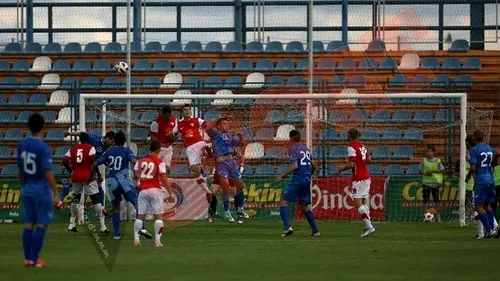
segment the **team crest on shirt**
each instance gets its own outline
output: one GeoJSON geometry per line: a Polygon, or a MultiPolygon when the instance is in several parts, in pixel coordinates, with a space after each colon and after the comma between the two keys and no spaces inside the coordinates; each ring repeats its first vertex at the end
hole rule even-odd
{"type": "Polygon", "coordinates": [[[194,127],[194,123],[190,123],[190,126],[193,127],[194,127]]]}

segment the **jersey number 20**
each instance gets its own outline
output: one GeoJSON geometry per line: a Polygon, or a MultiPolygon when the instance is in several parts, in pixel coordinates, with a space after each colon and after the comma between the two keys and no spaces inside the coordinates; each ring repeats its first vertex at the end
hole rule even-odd
{"type": "Polygon", "coordinates": [[[117,171],[121,170],[122,162],[122,157],[120,156],[115,157],[113,156],[109,156],[109,158],[108,158],[110,162],[109,165],[110,168],[117,171]]]}

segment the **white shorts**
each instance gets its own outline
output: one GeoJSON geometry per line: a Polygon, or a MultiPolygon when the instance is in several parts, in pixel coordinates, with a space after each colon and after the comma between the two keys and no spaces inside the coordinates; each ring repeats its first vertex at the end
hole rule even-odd
{"type": "Polygon", "coordinates": [[[367,180],[359,181],[354,181],[352,184],[352,197],[360,199],[367,198],[369,197],[370,187],[371,183],[371,179],[365,179],[367,180]]]}
{"type": "Polygon", "coordinates": [[[163,205],[163,191],[159,188],[149,188],[144,190],[140,191],[138,198],[138,214],[144,215],[147,213],[152,213],[156,215],[163,214],[164,210],[163,205]]]}
{"type": "Polygon", "coordinates": [[[204,147],[206,147],[207,143],[203,141],[201,141],[187,147],[186,149],[186,153],[189,161],[189,165],[191,166],[199,164],[201,164],[201,159],[203,152],[204,147]]]}
{"type": "Polygon", "coordinates": [[[172,158],[173,152],[173,147],[171,146],[167,147],[161,147],[161,149],[159,155],[158,155],[160,159],[164,162],[167,167],[170,167],[171,165],[172,158]]]}
{"type": "Polygon", "coordinates": [[[85,188],[85,194],[87,195],[91,195],[95,194],[99,192],[98,187],[97,181],[92,181],[88,184],[80,183],[73,183],[72,186],[72,190],[74,194],[81,194],[84,188],[85,188]]]}

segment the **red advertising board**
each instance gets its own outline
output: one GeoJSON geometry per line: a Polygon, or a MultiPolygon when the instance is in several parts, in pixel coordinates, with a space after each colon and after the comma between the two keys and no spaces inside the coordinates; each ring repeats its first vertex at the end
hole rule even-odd
{"type": "MultiPolygon", "coordinates": [[[[352,179],[345,177],[329,177],[325,178],[316,178],[313,180],[312,195],[312,206],[315,217],[320,220],[358,220],[359,216],[351,196],[352,186],[351,188],[352,179]]],[[[369,198],[371,218],[375,220],[381,220],[385,219],[385,189],[386,177],[372,177],[371,181],[370,198],[369,198]]],[[[296,216],[297,219],[304,219],[303,212],[297,207],[296,216]]]]}

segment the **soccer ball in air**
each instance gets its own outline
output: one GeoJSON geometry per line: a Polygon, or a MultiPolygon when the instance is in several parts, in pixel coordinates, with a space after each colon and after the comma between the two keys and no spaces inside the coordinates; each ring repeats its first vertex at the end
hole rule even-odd
{"type": "Polygon", "coordinates": [[[118,74],[123,74],[127,73],[129,67],[127,63],[122,61],[118,62],[115,66],[115,69],[118,74]]]}
{"type": "Polygon", "coordinates": [[[434,217],[434,215],[428,212],[424,214],[424,222],[429,222],[433,221],[434,217]]]}

